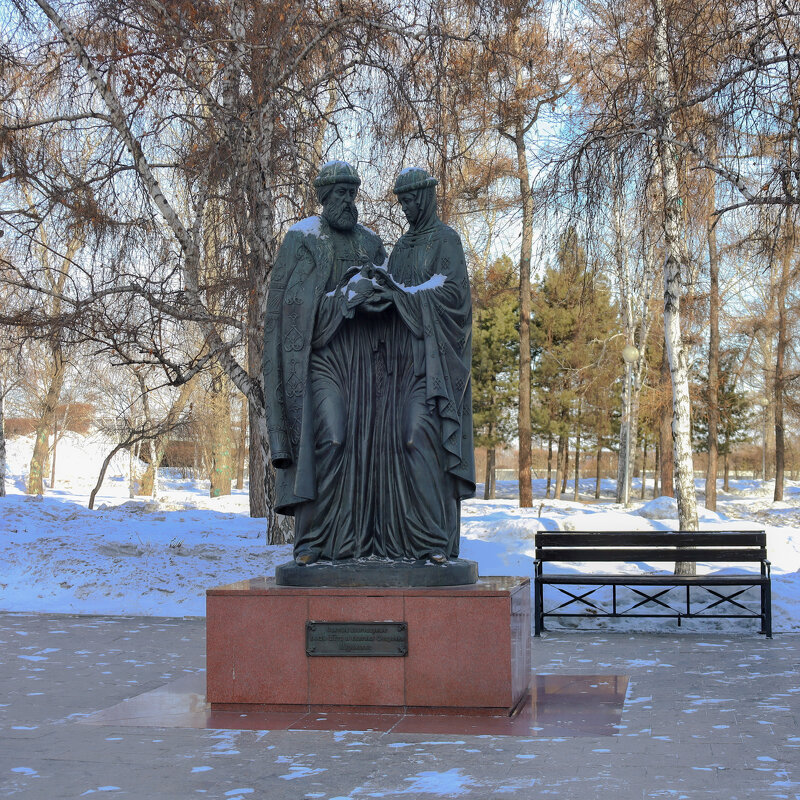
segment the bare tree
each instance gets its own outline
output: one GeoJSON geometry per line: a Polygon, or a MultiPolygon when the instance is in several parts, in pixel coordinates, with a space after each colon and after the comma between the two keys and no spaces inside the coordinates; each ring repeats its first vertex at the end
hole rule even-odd
{"type": "MultiPolygon", "coordinates": [[[[161,267],[170,264],[166,276],[138,276],[117,272],[99,288],[95,268],[87,268],[92,303],[102,316],[109,308],[100,301],[126,292],[145,302],[156,319],[153,347],[146,347],[129,325],[113,344],[136,361],[158,363],[176,386],[187,380],[213,358],[250,402],[250,514],[268,517],[268,540],[281,543],[290,533],[289,521],[275,516],[272,501],[274,483],[268,465],[261,368],[263,325],[269,275],[282,228],[303,207],[303,192],[296,189],[296,177],[314,168],[300,160],[316,158],[320,151],[317,123],[358,66],[384,50],[387,35],[406,32],[392,9],[373,2],[334,7],[299,6],[288,12],[282,4],[260,0],[233,2],[229,12],[208,7],[198,16],[190,4],[132,0],[124,5],[83,7],[33,0],[55,27],[72,61],[56,47],[80,90],[63,99],[57,115],[17,121],[9,128],[89,125],[113,134],[104,152],[106,186],[111,197],[122,185],[139,199],[143,231],[163,241],[161,267]],[[219,201],[225,203],[226,263],[232,268],[240,299],[233,313],[212,314],[207,298],[207,204],[219,201]],[[184,353],[178,360],[175,346],[165,348],[160,333],[165,315],[180,326],[198,327],[206,355],[184,353]]],[[[35,30],[41,27],[40,19],[25,5],[22,11],[35,30]]],[[[73,305],[85,312],[90,300],[73,298],[73,305]]]]}
{"type": "Polygon", "coordinates": [[[787,390],[790,381],[786,365],[790,339],[790,310],[788,301],[790,289],[800,277],[800,254],[797,247],[797,234],[794,220],[789,220],[784,226],[785,230],[782,235],[780,259],[780,273],[777,288],[778,319],[774,377],[775,451],[775,474],[774,501],[783,501],[784,494],[786,457],[785,411],[787,390]]]}
{"type": "Polygon", "coordinates": [[[0,497],[6,497],[6,492],[5,479],[7,466],[5,427],[4,402],[7,391],[5,377],[0,371],[0,497]]]}
{"type": "MultiPolygon", "coordinates": [[[[659,121],[657,132],[658,155],[663,191],[663,224],[666,252],[664,267],[664,321],[666,349],[673,387],[673,416],[672,425],[675,466],[675,486],[680,528],[684,530],[698,530],[698,521],[691,436],[688,358],[681,330],[681,299],[683,292],[682,283],[688,271],[680,189],[670,99],[674,94],[670,80],[668,45],[668,23],[664,0],[652,0],[654,33],[653,39],[654,49],[653,57],[654,85],[653,100],[654,114],[659,121]]],[[[676,574],[694,574],[695,568],[692,563],[676,565],[676,574]]]]}

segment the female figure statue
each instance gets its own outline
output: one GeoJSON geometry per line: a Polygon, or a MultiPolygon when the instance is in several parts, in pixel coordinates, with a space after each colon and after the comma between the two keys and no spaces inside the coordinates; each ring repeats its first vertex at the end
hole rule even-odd
{"type": "Polygon", "coordinates": [[[386,338],[386,389],[378,409],[375,449],[376,512],[377,552],[384,557],[422,559],[443,563],[459,556],[460,500],[473,496],[475,490],[470,372],[471,368],[471,298],[464,254],[458,233],[438,219],[435,192],[437,181],[421,168],[407,168],[399,174],[393,189],[409,223],[409,231],[399,239],[389,259],[387,276],[378,275],[376,297],[391,301],[386,338]]]}

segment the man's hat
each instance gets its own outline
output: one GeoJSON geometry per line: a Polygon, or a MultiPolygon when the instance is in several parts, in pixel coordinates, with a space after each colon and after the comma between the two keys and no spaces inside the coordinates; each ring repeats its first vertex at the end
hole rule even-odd
{"type": "Polygon", "coordinates": [[[346,162],[338,160],[334,160],[328,162],[322,166],[318,175],[314,182],[314,186],[318,188],[329,185],[340,183],[344,183],[360,185],[361,180],[355,168],[346,162]]]}
{"type": "Polygon", "coordinates": [[[438,180],[430,175],[426,170],[418,167],[408,167],[401,171],[396,180],[393,190],[394,194],[399,194],[410,191],[434,186],[438,184],[438,180]]]}

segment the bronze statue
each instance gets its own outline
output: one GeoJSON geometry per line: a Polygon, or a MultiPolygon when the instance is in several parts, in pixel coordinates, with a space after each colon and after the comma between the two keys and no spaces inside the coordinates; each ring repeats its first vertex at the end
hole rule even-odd
{"type": "Polygon", "coordinates": [[[304,565],[319,560],[357,558],[369,554],[373,536],[372,517],[374,493],[369,450],[375,418],[375,405],[372,398],[375,352],[383,324],[377,314],[382,305],[372,303],[372,283],[350,281],[364,267],[386,263],[386,253],[378,236],[357,223],[355,200],[360,179],[355,169],[343,161],[324,164],[315,183],[323,214],[305,219],[289,230],[280,249],[271,280],[265,326],[264,369],[267,416],[272,464],[276,467],[277,511],[295,516],[295,561],[304,565]]]}
{"type": "Polygon", "coordinates": [[[391,366],[386,402],[382,408],[380,444],[382,468],[377,474],[382,554],[391,558],[411,557],[441,563],[459,556],[460,500],[472,496],[475,491],[470,370],[471,366],[471,298],[464,254],[458,233],[438,219],[435,192],[437,181],[421,168],[408,168],[399,175],[393,188],[410,226],[394,247],[389,261],[385,287],[379,287],[378,297],[391,299],[386,338],[391,366]]]}
{"type": "Polygon", "coordinates": [[[355,200],[360,180],[354,168],[342,161],[324,164],[315,183],[323,212],[292,227],[282,244],[272,276],[265,325],[264,373],[271,458],[277,473],[277,511],[295,516],[295,564],[374,560],[442,564],[458,557],[460,500],[474,493],[470,380],[471,316],[469,284],[459,235],[437,219],[433,177],[416,167],[400,173],[394,190],[411,225],[388,260],[379,236],[358,224],[355,200]]]}

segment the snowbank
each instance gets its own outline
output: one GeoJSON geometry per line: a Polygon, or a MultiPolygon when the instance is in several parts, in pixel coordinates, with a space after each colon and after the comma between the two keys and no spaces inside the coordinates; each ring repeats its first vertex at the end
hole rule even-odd
{"type": "MultiPolygon", "coordinates": [[[[157,501],[128,498],[128,454],[121,454],[112,464],[94,512],[87,509],[88,492],[94,484],[101,461],[113,445],[101,437],[67,436],[58,448],[56,487],[41,498],[24,496],[25,477],[33,445],[32,436],[9,441],[9,496],[0,499],[0,610],[46,612],[170,616],[204,616],[206,588],[273,572],[276,565],[291,558],[291,546],[266,546],[263,520],[249,518],[247,493],[238,491],[227,497],[208,498],[208,482],[165,478],[157,501]]],[[[462,505],[462,556],[478,561],[481,575],[533,575],[534,537],[537,530],[677,530],[677,509],[673,501],[664,498],[635,503],[628,510],[608,500],[590,504],[544,498],[545,481],[534,482],[536,497],[533,509],[517,508],[515,483],[503,481],[499,486],[500,500],[469,500],[462,505]]],[[[702,529],[766,529],[773,572],[773,612],[776,631],[800,630],[800,492],[796,483],[788,486],[784,503],[772,504],[758,482],[739,482],[731,494],[719,493],[719,514],[700,509],[702,529]]],[[[631,572],[665,568],[663,564],[626,565],[589,563],[564,565],[563,569],[588,573],[613,568],[631,572]]],[[[675,628],[673,623],[625,620],[625,629],[675,628]]],[[[736,620],[716,623],[718,629],[743,630],[736,620]]],[[[720,565],[697,564],[700,573],[718,570],[720,565]]],[[[603,486],[604,498],[612,494],[611,487],[603,486]]]]}

